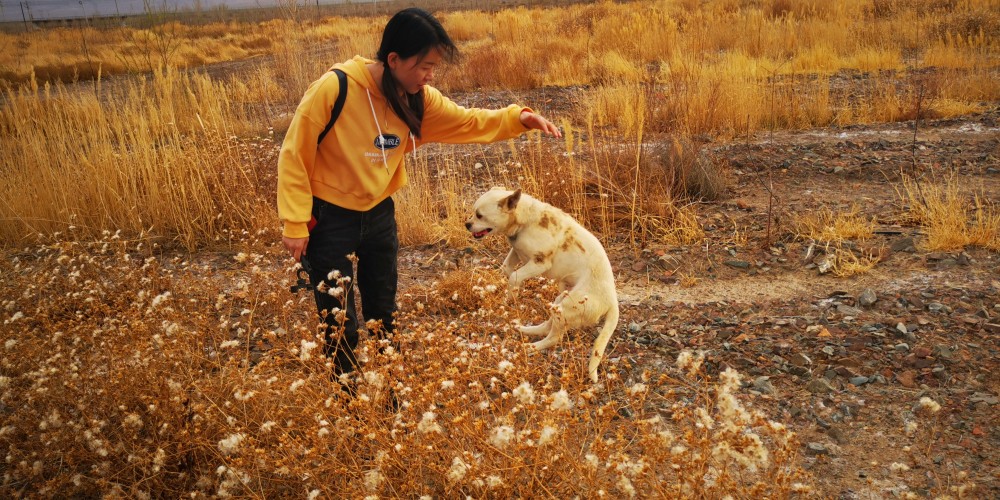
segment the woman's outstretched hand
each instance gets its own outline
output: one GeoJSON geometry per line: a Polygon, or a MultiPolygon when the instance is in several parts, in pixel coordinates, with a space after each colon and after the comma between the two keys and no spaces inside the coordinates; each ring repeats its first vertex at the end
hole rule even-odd
{"type": "Polygon", "coordinates": [[[526,127],[530,129],[536,129],[541,131],[546,134],[551,135],[558,138],[563,136],[556,125],[551,122],[540,115],[530,111],[525,110],[520,113],[520,122],[526,127]]]}

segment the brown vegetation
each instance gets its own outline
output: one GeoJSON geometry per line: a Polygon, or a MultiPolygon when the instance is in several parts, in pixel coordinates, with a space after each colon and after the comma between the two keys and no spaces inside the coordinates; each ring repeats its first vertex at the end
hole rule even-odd
{"type": "MultiPolygon", "coordinates": [[[[804,189],[779,186],[812,164],[741,164],[721,143],[753,152],[777,146],[750,140],[791,130],[913,120],[913,149],[922,122],[993,108],[1000,97],[997,58],[1000,4],[995,0],[665,1],[441,11],[465,58],[439,75],[436,84],[464,105],[494,106],[520,100],[561,124],[563,141],[532,135],[502,144],[461,148],[430,145],[408,160],[411,184],[398,194],[400,237],[406,246],[429,248],[412,270],[447,268],[435,283],[409,284],[401,298],[400,355],[368,342],[356,399],[345,398],[320,349],[309,296],[288,296],[274,205],[276,147],[303,88],[333,62],[374,51],[385,16],[321,17],[290,11],[264,23],[167,21],[136,27],[73,27],[0,35],[0,150],[0,243],[6,256],[0,265],[0,443],[6,451],[0,490],[8,496],[406,496],[534,496],[783,497],[808,494],[813,489],[784,409],[763,415],[729,366],[745,358],[717,356],[705,367],[700,354],[683,349],[655,362],[616,356],[597,387],[587,385],[582,367],[587,342],[575,339],[553,354],[530,355],[509,328],[512,320],[536,321],[555,291],[540,281],[510,303],[489,258],[470,262],[463,222],[471,200],[490,185],[518,186],[574,215],[612,248],[616,272],[642,274],[648,296],[660,281],[694,292],[725,271],[720,260],[761,249],[760,262],[726,262],[762,273],[788,263],[792,249],[823,255],[836,277],[869,273],[889,255],[874,232],[887,221],[927,233],[920,250],[1000,249],[1000,215],[988,189],[937,174],[939,165],[918,164],[916,150],[889,172],[879,169],[899,217],[877,216],[817,196],[813,212],[796,212],[790,200],[804,189]],[[750,213],[746,202],[726,200],[734,191],[763,199],[763,210],[741,219],[704,214],[703,205],[750,213]],[[688,263],[663,250],[667,247],[704,251],[688,263]],[[390,389],[403,405],[396,415],[384,409],[390,389]]],[[[673,344],[701,348],[722,335],[700,310],[668,336],[673,344]]],[[[776,335],[774,328],[735,321],[725,351],[776,335]]],[[[935,439],[945,425],[929,401],[911,419],[929,418],[913,439],[935,439]]],[[[971,490],[965,471],[926,490],[961,497],[971,490]]],[[[651,308],[631,311],[619,331],[669,316],[651,308]]],[[[707,308],[733,318],[754,317],[754,307],[732,311],[725,299],[707,308]]],[[[853,200],[847,180],[827,190],[853,200]]],[[[485,254],[500,252],[502,240],[485,243],[485,254]]],[[[961,324],[989,325],[987,305],[985,315],[961,324]]],[[[928,454],[906,445],[916,464],[928,454]]]]}

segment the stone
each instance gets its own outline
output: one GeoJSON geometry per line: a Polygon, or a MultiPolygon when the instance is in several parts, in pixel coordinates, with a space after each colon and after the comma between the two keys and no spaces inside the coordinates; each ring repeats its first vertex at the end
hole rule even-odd
{"type": "Polygon", "coordinates": [[[823,255],[814,259],[814,263],[817,267],[818,272],[821,274],[825,274],[831,271],[835,265],[836,261],[835,257],[828,255],[823,255]]]}
{"type": "Polygon", "coordinates": [[[929,304],[927,304],[927,310],[934,313],[944,313],[946,314],[951,313],[951,308],[939,302],[932,302],[929,304]]]}
{"type": "Polygon", "coordinates": [[[821,394],[833,392],[836,390],[834,388],[827,379],[821,377],[810,381],[806,388],[810,392],[816,394],[821,394]]]}
{"type": "Polygon", "coordinates": [[[770,378],[766,376],[762,376],[756,378],[752,384],[754,389],[764,394],[771,394],[775,393],[775,389],[768,379],[770,378]]]}
{"type": "Polygon", "coordinates": [[[844,305],[838,305],[837,308],[838,313],[844,316],[849,316],[856,317],[864,312],[860,309],[855,307],[844,305]]]}
{"type": "Polygon", "coordinates": [[[871,289],[864,289],[857,299],[858,304],[863,307],[868,307],[872,305],[877,302],[878,298],[875,292],[871,289]]]}
{"type": "Polygon", "coordinates": [[[989,405],[997,405],[1000,401],[997,397],[991,394],[987,393],[977,392],[970,396],[969,401],[973,403],[985,403],[989,405]]]}
{"type": "Polygon", "coordinates": [[[856,386],[860,386],[865,384],[869,382],[871,380],[867,377],[863,376],[858,376],[850,378],[850,383],[856,386]]]}
{"type": "Polygon", "coordinates": [[[812,364],[812,360],[807,356],[803,354],[799,353],[795,353],[789,356],[789,362],[797,366],[802,367],[807,366],[812,364]]]}
{"type": "Polygon", "coordinates": [[[827,430],[827,434],[838,444],[842,445],[848,443],[848,438],[843,430],[838,426],[832,426],[827,430]]]}
{"type": "Polygon", "coordinates": [[[681,264],[680,259],[675,256],[667,254],[665,254],[658,257],[656,262],[664,269],[674,269],[678,268],[681,264]]]}
{"type": "Polygon", "coordinates": [[[952,359],[953,353],[949,347],[942,345],[940,345],[935,347],[933,354],[942,359],[946,361],[951,361],[952,359]]]}
{"type": "Polygon", "coordinates": [[[628,326],[628,331],[632,334],[636,334],[640,332],[645,324],[645,322],[641,324],[639,323],[634,322],[630,322],[628,326]]]}
{"type": "Polygon", "coordinates": [[[806,455],[812,456],[825,455],[829,454],[829,451],[827,447],[820,443],[814,442],[809,442],[806,447],[806,455]]]}
{"type": "Polygon", "coordinates": [[[914,252],[916,251],[913,237],[906,237],[895,241],[891,244],[890,249],[894,252],[914,252]]]}
{"type": "Polygon", "coordinates": [[[743,269],[748,269],[752,266],[749,262],[737,260],[729,260],[724,262],[726,265],[734,268],[743,269]]]}
{"type": "Polygon", "coordinates": [[[796,366],[793,365],[786,368],[788,372],[799,377],[807,378],[811,373],[809,369],[804,367],[796,366]]]}
{"type": "Polygon", "coordinates": [[[899,383],[905,387],[910,388],[915,388],[916,386],[915,377],[916,379],[916,373],[912,370],[907,370],[896,374],[896,378],[899,383]]]}

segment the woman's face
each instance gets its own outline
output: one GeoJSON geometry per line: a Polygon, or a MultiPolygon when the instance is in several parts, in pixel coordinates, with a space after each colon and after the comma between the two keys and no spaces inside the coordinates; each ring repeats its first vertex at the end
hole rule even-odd
{"type": "Polygon", "coordinates": [[[442,62],[442,55],[437,47],[431,49],[424,55],[417,54],[408,58],[404,59],[394,52],[389,54],[388,59],[390,69],[400,88],[411,95],[420,91],[423,85],[429,84],[433,81],[435,68],[442,62]]]}

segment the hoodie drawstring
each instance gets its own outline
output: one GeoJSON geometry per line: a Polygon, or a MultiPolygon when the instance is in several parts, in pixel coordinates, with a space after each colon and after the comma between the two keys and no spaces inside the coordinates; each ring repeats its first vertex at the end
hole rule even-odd
{"type": "Polygon", "coordinates": [[[381,151],[383,159],[383,163],[386,170],[387,174],[389,174],[387,159],[385,152],[385,148],[383,142],[385,140],[380,127],[377,116],[371,96],[370,91],[366,88],[366,93],[368,97],[370,108],[373,114],[373,118],[376,125],[377,130],[379,134],[379,148],[381,151]]]}

